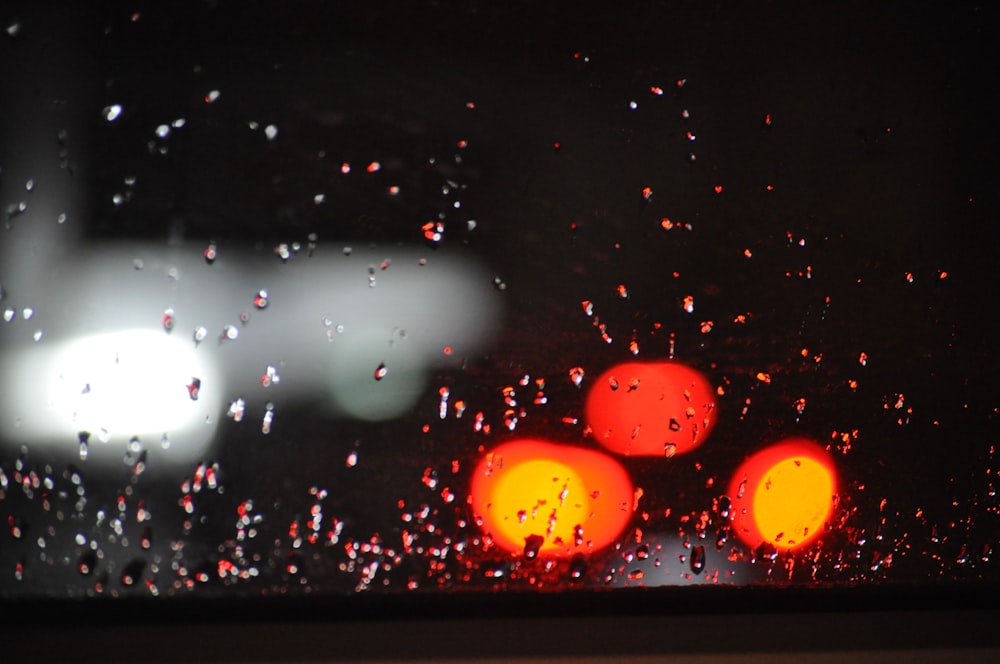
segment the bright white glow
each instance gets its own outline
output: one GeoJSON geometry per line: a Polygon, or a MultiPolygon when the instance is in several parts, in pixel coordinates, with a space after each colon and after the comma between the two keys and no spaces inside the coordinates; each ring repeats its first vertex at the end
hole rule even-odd
{"type": "Polygon", "coordinates": [[[120,463],[128,439],[138,436],[152,463],[189,464],[208,454],[219,426],[241,436],[265,429],[273,436],[287,436],[290,413],[303,404],[316,404],[328,417],[380,422],[405,415],[427,396],[429,374],[441,367],[456,367],[491,340],[499,314],[499,300],[489,271],[439,250],[429,261],[423,251],[394,246],[308,254],[289,250],[289,260],[236,247],[228,249],[225,263],[205,265],[204,242],[170,246],[124,242],[87,245],[86,250],[32,280],[29,268],[13,271],[9,289],[23,298],[9,323],[0,322],[0,375],[5,376],[5,398],[0,400],[0,445],[44,449],[65,458],[80,459],[79,431],[90,432],[86,464],[120,463]],[[201,381],[197,401],[191,399],[187,387],[195,377],[201,381]],[[29,325],[19,313],[26,304],[36,311],[29,325]],[[39,343],[31,340],[35,324],[46,333],[39,343]],[[372,288],[369,268],[384,264],[372,288]],[[388,372],[380,381],[373,375],[382,363],[388,372]],[[170,445],[159,444],[165,433],[170,445]]]}
{"type": "Polygon", "coordinates": [[[214,432],[214,425],[206,425],[207,417],[218,410],[220,398],[218,374],[190,343],[160,331],[144,330],[128,330],[86,337],[51,347],[41,347],[20,353],[13,363],[10,375],[23,377],[21,389],[11,391],[3,407],[5,424],[15,420],[20,435],[42,444],[51,443],[58,447],[76,446],[78,433],[84,431],[91,433],[91,449],[102,441],[117,442],[138,435],[149,449],[166,432],[175,440],[189,440],[199,449],[208,443],[214,432]],[[196,400],[192,398],[188,387],[194,378],[200,382],[196,400]]]}

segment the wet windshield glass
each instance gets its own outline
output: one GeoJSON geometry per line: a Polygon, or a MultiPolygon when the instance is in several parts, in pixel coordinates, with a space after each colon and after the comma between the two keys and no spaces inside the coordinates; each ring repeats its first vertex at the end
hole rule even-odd
{"type": "Polygon", "coordinates": [[[47,14],[28,3],[1,13],[0,68],[7,91],[0,116],[0,364],[4,377],[0,415],[0,595],[44,597],[411,593],[721,584],[857,585],[997,581],[997,365],[988,322],[995,288],[995,137],[987,128],[981,88],[991,48],[973,11],[893,13],[885,8],[776,11],[649,4],[608,14],[478,2],[452,9],[436,3],[253,5],[206,2],[138,9],[124,2],[47,14]]]}

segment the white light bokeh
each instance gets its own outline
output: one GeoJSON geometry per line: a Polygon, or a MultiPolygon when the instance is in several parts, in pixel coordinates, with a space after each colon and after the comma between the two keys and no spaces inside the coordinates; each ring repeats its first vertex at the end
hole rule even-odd
{"type": "Polygon", "coordinates": [[[233,425],[261,436],[261,421],[270,412],[272,437],[282,435],[283,414],[308,403],[329,417],[383,422],[411,411],[425,392],[431,370],[455,366],[489,342],[498,323],[499,305],[490,274],[474,263],[436,251],[430,259],[415,247],[367,248],[344,252],[340,246],[283,260],[268,250],[220,245],[216,260],[206,263],[203,243],[85,243],[57,264],[35,270],[36,279],[29,283],[15,273],[10,281],[10,302],[35,311],[30,322],[19,318],[0,326],[0,370],[9,382],[0,406],[0,443],[15,446],[27,444],[66,457],[78,454],[80,431],[90,432],[89,464],[120,457],[123,444],[138,435],[152,462],[187,465],[208,456],[230,403],[242,398],[247,415],[233,425]],[[198,400],[191,399],[186,386],[197,377],[201,385],[198,400]],[[261,381],[270,366],[281,381],[261,381]],[[377,381],[374,371],[384,363],[386,375],[377,381]],[[165,434],[171,442],[168,450],[158,442],[165,434]],[[256,299],[261,291],[268,293],[263,304],[256,299]]]}
{"type": "Polygon", "coordinates": [[[4,422],[13,422],[18,437],[54,449],[77,450],[79,433],[87,431],[96,458],[101,456],[97,448],[102,443],[117,443],[136,437],[158,441],[165,433],[182,445],[173,454],[187,458],[200,454],[214,434],[215,415],[221,407],[220,373],[207,355],[196,353],[193,345],[154,330],[125,330],[88,336],[47,347],[39,346],[22,351],[7,364],[6,375],[14,377],[21,389],[10,391],[0,409],[4,422]],[[187,386],[196,378],[201,385],[196,399],[192,399],[187,386]]]}

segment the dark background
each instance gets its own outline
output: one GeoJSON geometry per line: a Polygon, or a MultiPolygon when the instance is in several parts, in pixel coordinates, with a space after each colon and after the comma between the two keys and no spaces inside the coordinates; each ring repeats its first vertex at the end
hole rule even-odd
{"type": "MultiPolygon", "coordinates": [[[[219,3],[15,5],[0,14],[18,33],[0,35],[0,72],[8,90],[0,116],[0,191],[4,208],[17,199],[24,145],[46,145],[45,167],[77,194],[83,241],[207,239],[257,252],[314,233],[336,250],[345,242],[421,243],[420,224],[444,212],[450,226],[441,249],[484,260],[504,278],[505,324],[493,348],[441,379],[484,403],[523,373],[548,377],[551,407],[517,432],[579,443],[582,433],[560,426],[561,416],[580,415],[580,396],[563,379],[568,366],[585,365],[590,376],[630,357],[626,341],[638,338],[644,359],[665,357],[673,332],[678,357],[727,387],[712,444],[670,466],[629,461],[629,473],[646,491],[649,512],[674,511],[648,529],[676,532],[679,515],[704,509],[718,492],[704,489],[706,475],[724,482],[746,454],[787,434],[830,442],[831,430],[861,432],[849,453],[835,447],[845,514],[824,550],[818,588],[802,564],[786,599],[760,609],[844,610],[868,601],[871,608],[980,608],[999,577],[991,556],[1000,532],[991,447],[997,438],[996,356],[991,344],[997,237],[997,137],[991,102],[998,46],[991,11],[971,3],[756,3],[748,5],[642,2],[621,6],[554,3],[219,3]],[[616,340],[606,346],[579,309],[590,298],[616,340]],[[167,141],[149,143],[158,124],[185,117],[167,141]],[[125,206],[110,202],[127,174],[137,179],[125,206]],[[904,426],[891,406],[900,392],[915,411],[904,426]],[[440,189],[450,180],[462,186],[458,213],[440,189]],[[99,111],[111,102],[123,105],[123,117],[109,125],[99,111]],[[692,230],[662,230],[661,217],[692,225],[692,230]],[[680,312],[684,295],[695,295],[695,314],[680,312]],[[872,582],[889,591],[855,600],[872,582]],[[374,159],[383,169],[367,178],[357,176],[374,159]],[[799,356],[801,347],[824,354],[820,363],[799,356]],[[280,128],[276,141],[262,137],[270,122],[280,128]],[[809,402],[801,418],[791,404],[801,396],[809,402]],[[745,398],[754,400],[748,418],[738,418],[745,398]],[[620,282],[629,286],[627,301],[613,295],[620,282]],[[760,385],[756,372],[771,372],[773,384],[760,385]],[[871,569],[893,551],[893,567],[871,569]],[[203,101],[212,88],[222,93],[213,105],[203,101]],[[69,151],[54,138],[67,128],[69,151]],[[385,196],[389,184],[401,186],[401,196],[385,196]],[[731,322],[750,311],[748,325],[731,322]]],[[[214,568],[235,497],[251,492],[267,510],[272,539],[310,507],[305,488],[322,481],[344,487],[325,509],[349,515],[347,535],[398,531],[397,490],[419,502],[423,468],[461,457],[469,468],[477,457],[466,431],[446,426],[420,438],[412,433],[436,413],[431,394],[418,413],[381,425],[322,419],[304,410],[281,434],[281,445],[246,453],[252,439],[228,430],[220,454],[229,496],[206,508],[206,523],[183,535],[179,518],[157,528],[158,542],[187,539],[191,565],[214,568]],[[341,455],[310,443],[317,436],[366,441],[360,475],[346,475],[341,455]],[[400,443],[419,446],[420,455],[399,452],[400,443]]],[[[0,543],[5,599],[78,593],[77,574],[30,576],[35,562],[10,539],[0,543]],[[23,559],[31,581],[15,585],[8,570],[23,559]]],[[[332,570],[336,560],[305,558],[312,590],[339,596],[354,586],[332,570]]],[[[151,467],[141,486],[147,501],[176,501],[175,477],[151,467]]],[[[645,611],[658,602],[583,596],[590,614],[645,611]]],[[[124,479],[103,476],[87,484],[94,506],[113,502],[124,479]]],[[[36,521],[37,505],[9,493],[0,509],[36,521]]],[[[593,560],[591,582],[620,565],[616,551],[593,560]]],[[[490,606],[489,584],[475,582],[470,614],[490,606]]],[[[260,592],[217,585],[196,589],[195,597],[260,592]]],[[[275,571],[261,583],[296,593],[295,582],[275,571]]],[[[709,621],[714,601],[681,596],[709,621]]],[[[421,608],[384,599],[386,610],[404,616],[421,608]]],[[[336,602],[318,607],[319,618],[353,610],[336,602]]],[[[532,590],[516,577],[500,586],[511,591],[532,590]]],[[[9,475],[16,459],[5,451],[0,463],[9,475]]],[[[740,600],[737,615],[756,609],[757,602],[740,600]]],[[[286,541],[267,554],[283,562],[286,541]]],[[[25,216],[7,218],[16,234],[25,216]]],[[[461,515],[443,513],[446,528],[461,515]]]]}

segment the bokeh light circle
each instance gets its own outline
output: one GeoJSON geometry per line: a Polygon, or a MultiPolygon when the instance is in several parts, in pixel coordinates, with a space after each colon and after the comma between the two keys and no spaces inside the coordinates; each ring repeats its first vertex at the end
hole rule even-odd
{"type": "Polygon", "coordinates": [[[526,553],[529,548],[536,549],[530,553],[563,556],[600,549],[614,542],[626,527],[632,515],[633,487],[627,472],[616,460],[600,452],[531,439],[522,439],[503,444],[486,454],[475,469],[471,490],[473,510],[482,520],[482,527],[497,546],[514,553],[526,553]]]}
{"type": "Polygon", "coordinates": [[[716,395],[708,379],[696,370],[674,362],[643,363],[631,362],[616,365],[598,377],[588,392],[585,409],[587,421],[597,441],[616,454],[647,456],[671,456],[692,450],[703,442],[717,421],[716,395]]]}
{"type": "Polygon", "coordinates": [[[790,438],[771,446],[753,455],[742,464],[732,478],[729,489],[732,500],[733,530],[746,543],[752,547],[767,543],[778,549],[794,549],[811,542],[820,535],[832,512],[837,486],[836,470],[826,451],[814,442],[803,438],[790,438]]]}

